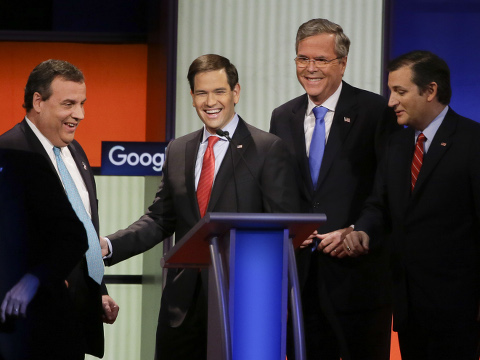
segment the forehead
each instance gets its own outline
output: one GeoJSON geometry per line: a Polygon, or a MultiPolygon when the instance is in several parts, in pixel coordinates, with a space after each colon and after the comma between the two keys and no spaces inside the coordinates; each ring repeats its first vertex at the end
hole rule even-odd
{"type": "Polygon", "coordinates": [[[389,73],[388,80],[388,86],[392,88],[396,86],[401,86],[406,87],[414,85],[412,81],[412,71],[410,67],[411,66],[404,66],[396,70],[389,73]]]}
{"type": "Polygon", "coordinates": [[[86,86],[84,82],[77,82],[66,80],[64,78],[57,76],[51,83],[52,96],[68,97],[73,96],[85,96],[86,92],[86,86]]]}
{"type": "Polygon", "coordinates": [[[224,68],[219,70],[216,70],[197,73],[194,78],[194,89],[196,90],[199,88],[205,89],[210,88],[229,87],[226,73],[224,68]]]}
{"type": "Polygon", "coordinates": [[[300,41],[298,47],[298,55],[318,56],[326,54],[335,54],[335,35],[333,34],[322,33],[320,34],[308,37],[300,41]]]}

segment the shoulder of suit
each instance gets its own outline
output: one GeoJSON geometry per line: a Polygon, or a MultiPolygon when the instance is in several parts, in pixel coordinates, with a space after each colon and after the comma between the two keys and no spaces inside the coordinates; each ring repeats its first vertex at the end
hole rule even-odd
{"type": "Polygon", "coordinates": [[[445,117],[444,121],[455,121],[457,124],[457,129],[461,130],[465,130],[468,134],[476,136],[479,135],[480,129],[480,123],[476,121],[458,114],[451,108],[450,108],[445,117]]]}
{"type": "Polygon", "coordinates": [[[22,122],[18,123],[12,128],[8,130],[0,136],[0,147],[5,148],[11,148],[15,149],[24,150],[25,146],[23,139],[25,139],[25,134],[22,128],[22,122]]]}
{"type": "Polygon", "coordinates": [[[381,95],[373,92],[355,87],[348,84],[344,82],[342,90],[340,97],[345,94],[347,96],[356,96],[359,102],[362,103],[366,102],[367,103],[373,103],[385,105],[387,104],[387,99],[381,95]]]}
{"type": "Polygon", "coordinates": [[[200,129],[185,135],[181,136],[170,141],[170,144],[173,145],[179,144],[183,143],[188,142],[195,139],[200,136],[203,132],[203,128],[200,129]]]}
{"type": "Polygon", "coordinates": [[[284,142],[278,136],[260,129],[256,127],[245,122],[245,124],[251,136],[255,142],[263,142],[266,144],[270,144],[279,141],[284,142]]]}
{"type": "Polygon", "coordinates": [[[308,104],[307,94],[306,93],[304,94],[299,96],[295,98],[290,100],[274,109],[274,113],[279,113],[287,111],[290,112],[294,111],[300,108],[306,108],[308,104]]]}

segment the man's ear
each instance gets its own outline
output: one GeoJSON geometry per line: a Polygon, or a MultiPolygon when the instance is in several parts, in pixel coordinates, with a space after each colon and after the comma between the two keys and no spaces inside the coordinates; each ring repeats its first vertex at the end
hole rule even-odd
{"type": "Polygon", "coordinates": [[[234,87],[232,91],[233,91],[234,101],[235,106],[239,101],[240,97],[240,94],[241,88],[239,83],[237,83],[234,87]]]}
{"type": "Polygon", "coordinates": [[[190,91],[190,92],[192,99],[192,106],[195,107],[194,95],[192,91],[190,91]]]}
{"type": "Polygon", "coordinates": [[[427,101],[431,102],[432,101],[437,97],[438,88],[438,84],[436,82],[432,82],[429,84],[428,85],[426,90],[427,94],[427,101]]]}
{"type": "Polygon", "coordinates": [[[33,108],[38,114],[41,110],[41,104],[43,101],[41,94],[37,92],[36,91],[33,95],[32,104],[33,104],[33,108]]]}

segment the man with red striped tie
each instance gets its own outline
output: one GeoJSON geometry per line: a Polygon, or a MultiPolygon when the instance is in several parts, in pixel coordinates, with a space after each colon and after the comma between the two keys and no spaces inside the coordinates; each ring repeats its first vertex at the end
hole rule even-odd
{"type": "MultiPolygon", "coordinates": [[[[130,257],[146,251],[174,233],[178,241],[208,212],[298,212],[299,207],[293,171],[286,146],[280,138],[249,125],[234,111],[240,97],[240,87],[236,68],[229,60],[222,56],[210,54],[201,56],[191,63],[188,74],[193,104],[204,127],[197,131],[173,140],[168,147],[162,182],[153,203],[142,217],[126,229],[109,236],[110,245],[104,262],[108,265],[113,265],[130,257]]],[[[207,270],[187,269],[170,269],[162,296],[156,343],[156,359],[199,360],[207,357],[207,270]]],[[[102,248],[107,250],[105,241],[102,248]]]]}
{"type": "Polygon", "coordinates": [[[457,114],[448,105],[451,97],[450,72],[446,62],[429,51],[412,51],[390,62],[388,84],[391,91],[389,105],[395,110],[398,123],[408,127],[391,137],[383,162],[378,171],[373,192],[355,226],[355,231],[346,236],[343,247],[350,256],[359,256],[378,246],[376,235],[383,226],[389,229],[392,254],[394,317],[394,330],[398,332],[401,353],[404,360],[417,359],[427,360],[440,359],[478,359],[479,332],[480,276],[480,124],[457,114]]]}

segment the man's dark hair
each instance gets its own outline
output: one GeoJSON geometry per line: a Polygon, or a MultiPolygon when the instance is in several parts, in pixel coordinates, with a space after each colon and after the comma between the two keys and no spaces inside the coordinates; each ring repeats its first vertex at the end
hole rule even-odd
{"type": "Polygon", "coordinates": [[[33,96],[36,91],[42,96],[42,100],[48,100],[52,93],[51,84],[56,77],[60,77],[65,80],[79,83],[83,83],[85,81],[83,73],[78,68],[66,61],[49,59],[36,66],[30,74],[25,88],[23,108],[24,107],[28,113],[33,107],[33,96]]]}
{"type": "Polygon", "coordinates": [[[412,73],[412,77],[411,81],[419,88],[421,94],[427,90],[429,84],[433,82],[437,83],[437,98],[440,103],[446,105],[450,103],[451,96],[450,71],[446,62],[438,56],[429,51],[417,50],[400,56],[391,61],[386,69],[390,72],[398,70],[403,67],[408,66],[411,68],[412,73]]]}
{"type": "Polygon", "coordinates": [[[232,91],[238,83],[238,73],[236,67],[226,58],[222,56],[214,54],[207,54],[199,57],[193,61],[189,68],[187,77],[189,82],[191,91],[194,92],[194,80],[195,76],[199,73],[218,70],[225,69],[229,86],[232,91]]]}

